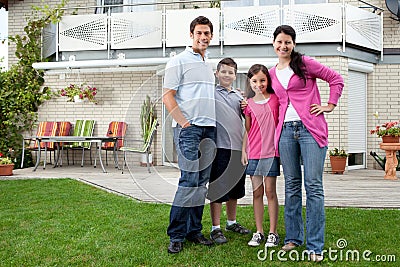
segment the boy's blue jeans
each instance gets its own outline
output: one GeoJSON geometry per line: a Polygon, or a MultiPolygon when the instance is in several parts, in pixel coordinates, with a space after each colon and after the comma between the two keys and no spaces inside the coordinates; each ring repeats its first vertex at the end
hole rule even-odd
{"type": "Polygon", "coordinates": [[[207,189],[206,185],[209,180],[212,163],[216,153],[215,138],[215,127],[205,127],[193,125],[186,128],[174,127],[174,139],[178,156],[178,164],[181,171],[181,175],[170,213],[170,223],[167,232],[172,242],[182,242],[185,238],[192,239],[201,235],[202,223],[201,223],[207,189]]]}
{"type": "Polygon", "coordinates": [[[298,245],[303,244],[304,238],[304,227],[302,215],[302,183],[301,158],[304,168],[304,185],[306,192],[306,246],[308,250],[317,254],[321,254],[324,246],[325,217],[324,208],[323,170],[327,147],[320,147],[301,121],[294,121],[292,122],[286,122],[283,127],[279,143],[279,151],[285,179],[285,224],[286,232],[285,243],[292,242],[298,245]]]}

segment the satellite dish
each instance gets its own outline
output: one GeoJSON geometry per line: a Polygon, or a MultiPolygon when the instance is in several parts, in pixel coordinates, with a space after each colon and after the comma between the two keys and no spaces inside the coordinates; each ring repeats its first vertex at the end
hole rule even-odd
{"type": "Polygon", "coordinates": [[[397,17],[396,20],[400,20],[400,1],[398,0],[385,0],[386,5],[388,9],[391,13],[397,17]]]}

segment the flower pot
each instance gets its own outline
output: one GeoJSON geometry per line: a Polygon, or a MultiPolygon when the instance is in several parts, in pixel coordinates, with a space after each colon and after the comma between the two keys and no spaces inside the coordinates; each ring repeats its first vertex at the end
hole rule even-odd
{"type": "Polygon", "coordinates": [[[400,137],[398,136],[384,135],[386,136],[382,136],[382,142],[385,143],[399,143],[399,141],[400,137]]]}
{"type": "Polygon", "coordinates": [[[4,165],[0,165],[0,176],[9,176],[13,175],[14,164],[2,164],[4,165]]]}
{"type": "Polygon", "coordinates": [[[331,165],[332,173],[337,174],[343,174],[345,170],[346,165],[347,157],[330,156],[330,161],[331,165]]]}
{"type": "Polygon", "coordinates": [[[75,95],[74,98],[74,102],[76,103],[83,102],[83,99],[80,98],[79,95],[75,95]]]}

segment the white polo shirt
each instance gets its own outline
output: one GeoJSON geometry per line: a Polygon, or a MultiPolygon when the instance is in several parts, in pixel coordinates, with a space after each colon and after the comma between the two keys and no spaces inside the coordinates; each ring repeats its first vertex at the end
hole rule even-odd
{"type": "Polygon", "coordinates": [[[195,53],[191,47],[187,47],[185,51],[170,59],[166,66],[164,81],[164,88],[176,90],[175,99],[184,116],[191,124],[199,126],[216,126],[215,111],[215,95],[214,97],[215,87],[214,82],[215,80],[212,65],[202,58],[202,57],[199,53],[195,53]]]}

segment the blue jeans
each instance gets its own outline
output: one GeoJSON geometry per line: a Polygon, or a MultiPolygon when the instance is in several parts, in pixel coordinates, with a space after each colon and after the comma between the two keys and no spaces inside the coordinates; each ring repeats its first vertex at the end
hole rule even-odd
{"type": "Polygon", "coordinates": [[[285,179],[285,224],[286,232],[285,243],[292,242],[298,245],[304,244],[304,225],[302,215],[302,180],[301,161],[303,162],[304,168],[304,185],[306,192],[306,249],[320,255],[324,246],[325,219],[324,206],[323,171],[327,147],[320,147],[301,121],[294,121],[292,122],[286,122],[283,127],[279,143],[279,151],[285,179]]]}
{"type": "Polygon", "coordinates": [[[215,140],[215,127],[204,127],[193,125],[186,128],[178,127],[174,128],[174,139],[178,156],[178,164],[181,171],[181,175],[170,213],[170,223],[166,232],[170,237],[170,241],[175,242],[182,242],[185,238],[192,239],[201,235],[202,223],[201,223],[207,189],[206,185],[210,177],[211,165],[215,156],[216,151],[215,140]]]}

